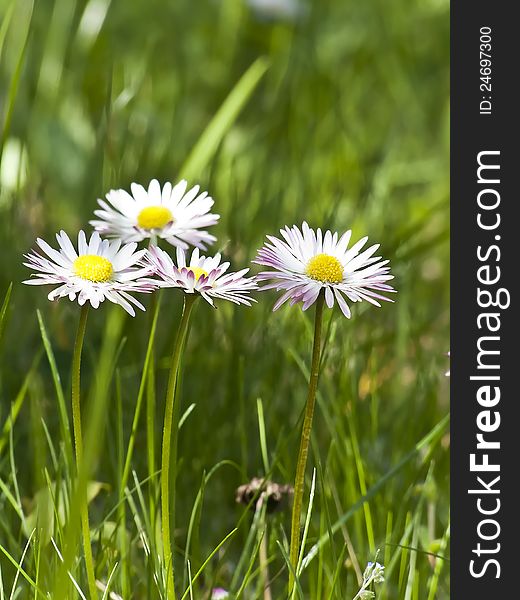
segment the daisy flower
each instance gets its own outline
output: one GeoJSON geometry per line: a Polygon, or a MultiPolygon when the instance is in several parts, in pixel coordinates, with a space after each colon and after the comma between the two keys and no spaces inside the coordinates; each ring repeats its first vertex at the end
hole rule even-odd
{"type": "Polygon", "coordinates": [[[174,246],[186,249],[190,245],[205,249],[205,244],[212,244],[217,239],[203,229],[218,223],[219,215],[210,213],[210,209],[215,201],[205,192],[199,193],[200,188],[197,184],[187,192],[187,182],[183,180],[173,187],[169,181],[162,188],[157,180],[153,179],[146,190],[141,184],[131,183],[131,194],[122,189],[112,190],[106,194],[106,201],[97,199],[101,209],[93,212],[100,219],[89,222],[102,235],[119,238],[126,242],[138,242],[149,238],[153,241],[158,238],[164,239],[174,246]]]}
{"type": "Polygon", "coordinates": [[[380,256],[373,256],[379,247],[378,243],[361,252],[368,239],[364,237],[348,249],[352,231],[348,231],[341,236],[328,230],[323,235],[321,230],[313,231],[305,221],[300,229],[296,226],[279,230],[284,240],[271,236],[267,236],[269,241],[259,250],[256,259],[252,262],[270,267],[275,270],[261,272],[257,277],[258,280],[272,280],[260,290],[273,289],[285,291],[274,305],[273,310],[277,309],[290,299],[291,306],[302,301],[302,309],[306,311],[316,300],[323,289],[327,306],[332,309],[336,300],[344,315],[350,319],[351,313],[345,297],[352,302],[359,302],[365,300],[380,307],[378,300],[392,301],[379,293],[388,293],[396,291],[386,282],[394,277],[389,272],[388,260],[382,260],[380,256]]]}
{"type": "Polygon", "coordinates": [[[67,296],[73,302],[77,297],[79,305],[84,305],[88,300],[94,309],[106,299],[123,307],[130,315],[136,316],[132,304],[145,311],[143,305],[130,295],[129,292],[150,292],[157,288],[152,281],[144,278],[151,273],[149,268],[135,267],[143,257],[147,250],[136,251],[137,243],[122,245],[120,240],[102,240],[97,232],[93,233],[88,243],[84,231],[78,233],[78,253],[65,231],[61,231],[56,236],[60,250],[53,249],[47,242],[38,238],[36,243],[46,256],[34,251],[23,256],[28,260],[23,265],[36,271],[29,280],[22,282],[31,285],[41,285],[54,284],[59,286],[47,294],[50,301],[67,296]]]}
{"type": "Polygon", "coordinates": [[[221,263],[221,256],[219,252],[213,257],[201,256],[197,247],[193,250],[188,264],[185,252],[179,247],[176,251],[176,264],[166,252],[155,246],[151,246],[145,258],[145,264],[151,267],[159,280],[155,282],[161,287],[174,287],[181,288],[187,294],[199,293],[209,304],[214,305],[213,299],[223,299],[239,304],[251,305],[252,298],[248,297],[249,292],[258,288],[254,278],[245,278],[244,275],[249,271],[248,267],[237,272],[226,273],[231,263],[227,262],[221,263]]]}

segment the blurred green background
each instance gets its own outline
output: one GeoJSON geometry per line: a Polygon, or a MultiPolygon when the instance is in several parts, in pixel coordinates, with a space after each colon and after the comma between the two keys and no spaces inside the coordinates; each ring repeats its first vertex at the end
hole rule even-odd
{"type": "MultiPolygon", "coordinates": [[[[390,259],[398,295],[381,309],[356,304],[351,321],[327,310],[325,323],[329,333],[314,428],[312,464],[320,467],[309,541],[316,541],[448,413],[449,285],[449,3],[445,0],[325,0],[287,5],[296,11],[268,13],[238,0],[112,0],[0,0],[0,241],[1,247],[0,296],[14,283],[0,348],[0,427],[5,425],[11,404],[42,345],[35,309],[42,311],[66,390],[78,308],[68,301],[48,303],[45,288],[27,288],[20,283],[29,273],[20,263],[39,235],[52,243],[54,233],[62,228],[72,236],[87,226],[97,202],[109,190],[155,179],[176,181],[184,174],[210,192],[222,221],[212,230],[235,269],[247,266],[267,234],[301,221],[380,242],[382,256],[390,259]],[[217,112],[235,88],[225,113],[217,112]]],[[[312,316],[295,307],[270,313],[276,296],[269,291],[254,308],[198,305],[193,319],[182,384],[183,409],[195,404],[180,433],[178,493],[177,542],[182,549],[191,510],[203,475],[224,458],[237,463],[221,467],[206,486],[198,540],[191,559],[193,571],[239,520],[244,510],[234,503],[235,487],[265,473],[258,431],[257,399],[262,399],[271,479],[292,483],[312,336],[312,316]]],[[[358,589],[356,575],[381,547],[379,560],[396,561],[378,598],[428,598],[437,567],[436,598],[449,598],[448,565],[425,553],[437,552],[449,523],[449,439],[446,434],[418,453],[335,533],[305,573],[305,598],[326,598],[339,560],[338,580],[331,597],[352,598],[358,589]]],[[[122,402],[122,431],[112,388],[106,418],[108,434],[95,478],[107,484],[92,506],[92,525],[99,525],[117,502],[117,433],[128,437],[149,329],[148,314],[125,319],[117,366],[122,402]]],[[[49,460],[47,442],[36,443],[41,415],[53,436],[59,436],[55,392],[45,357],[38,363],[13,430],[13,451],[22,501],[33,497],[42,481],[42,464],[49,460]]],[[[163,396],[172,337],[180,313],[181,295],[169,290],[163,296],[157,345],[157,434],[160,438],[163,396]]],[[[212,581],[228,589],[251,523],[246,516],[225,554],[207,567],[199,592],[202,599],[212,581]]],[[[104,306],[90,315],[84,363],[84,388],[91,388],[109,313],[120,308],[104,306]]],[[[25,540],[19,520],[4,491],[0,490],[0,542],[18,557],[25,540]]],[[[272,576],[284,566],[276,541],[290,532],[288,512],[273,518],[268,544],[272,576]]],[[[156,597],[146,587],[145,556],[135,541],[134,598],[156,597]]],[[[146,428],[143,419],[133,464],[139,477],[146,477],[146,428]]],[[[13,460],[5,450],[0,455],[0,477],[10,490],[13,460]]],[[[96,549],[101,573],[107,556],[117,557],[117,544],[96,549]]],[[[285,573],[273,582],[274,598],[282,596],[285,573]]],[[[245,591],[249,599],[260,595],[254,584],[245,591]]]]}

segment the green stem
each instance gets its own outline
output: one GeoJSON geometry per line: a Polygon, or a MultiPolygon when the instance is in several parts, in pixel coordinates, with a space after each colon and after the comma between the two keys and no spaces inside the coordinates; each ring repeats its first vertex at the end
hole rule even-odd
{"type": "MultiPolygon", "coordinates": [[[[324,292],[321,291],[316,302],[313,349],[312,354],[312,360],[308,392],[299,450],[295,480],[292,513],[290,551],[289,558],[295,574],[297,569],[300,546],[300,527],[305,475],[313,418],[320,365],[321,334],[324,303],[324,292]]],[[[289,578],[289,592],[291,592],[294,585],[294,578],[291,572],[289,578]]]]}
{"type": "MultiPolygon", "coordinates": [[[[146,428],[148,475],[149,481],[148,485],[149,499],[149,511],[151,527],[154,537],[154,546],[155,544],[156,520],[156,443],[155,431],[156,399],[154,337],[152,338],[146,380],[146,428]]],[[[151,326],[155,335],[155,327],[159,310],[160,297],[161,289],[156,293],[152,294],[150,306],[151,320],[151,326]]],[[[152,234],[149,244],[148,249],[158,245],[157,236],[152,234]]]]}
{"type": "MultiPolygon", "coordinates": [[[[126,557],[129,553],[128,537],[126,533],[126,521],[125,490],[129,479],[132,462],[133,453],[135,445],[141,412],[145,389],[148,378],[154,376],[153,370],[150,366],[160,306],[160,295],[153,294],[150,310],[150,314],[152,315],[150,333],[139,387],[130,436],[120,483],[120,499],[118,511],[118,515],[120,526],[120,540],[121,554],[126,557]]],[[[122,578],[125,578],[125,570],[122,568],[122,578]]],[[[153,526],[151,531],[155,532],[155,526],[153,526]]],[[[154,490],[153,489],[149,496],[151,497],[154,490]]],[[[151,522],[155,525],[155,519],[151,522]]]]}
{"type": "Polygon", "coordinates": [[[262,516],[262,529],[261,534],[262,536],[259,551],[259,562],[262,590],[263,588],[263,600],[272,600],[271,588],[269,581],[268,541],[268,524],[266,516],[266,512],[264,509],[262,516]]]}
{"type": "MultiPolygon", "coordinates": [[[[83,448],[81,418],[80,393],[80,380],[81,358],[88,314],[88,305],[86,302],[81,310],[74,347],[72,367],[72,412],[76,459],[76,470],[79,477],[83,470],[83,448]]],[[[84,485],[78,479],[78,484],[81,488],[79,496],[81,525],[82,529],[85,560],[90,598],[95,600],[97,593],[90,537],[90,531],[88,509],[88,503],[86,481],[84,485]]]]}
{"type": "Polygon", "coordinates": [[[139,422],[146,383],[150,372],[149,367],[153,350],[153,346],[157,324],[160,306],[160,299],[154,302],[153,311],[153,316],[146,354],[140,383],[137,398],[132,425],[123,472],[121,486],[121,497],[124,497],[124,489],[127,485],[130,473],[132,459],[139,422]]]}
{"type": "MultiPolygon", "coordinates": [[[[148,483],[149,497],[150,520],[152,527],[152,532],[156,532],[155,523],[156,509],[155,505],[156,487],[156,463],[155,454],[156,450],[155,431],[156,399],[155,376],[155,360],[153,342],[150,354],[146,384],[147,384],[146,395],[147,451],[149,485],[148,483]]],[[[157,296],[153,293],[150,309],[153,315],[158,314],[157,303],[157,296]]]]}
{"type": "Polygon", "coordinates": [[[165,404],[165,413],[162,446],[161,485],[161,507],[164,566],[167,576],[166,600],[175,600],[173,560],[170,531],[170,467],[171,441],[173,425],[175,392],[180,363],[187,332],[191,311],[197,296],[193,294],[186,294],[184,298],[184,307],[176,338],[172,355],[165,404]]]}

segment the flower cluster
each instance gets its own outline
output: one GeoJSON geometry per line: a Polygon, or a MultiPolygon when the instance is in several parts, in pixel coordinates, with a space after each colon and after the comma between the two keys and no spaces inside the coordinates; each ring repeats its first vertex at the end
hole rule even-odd
{"type": "Polygon", "coordinates": [[[380,301],[392,301],[386,296],[395,291],[387,282],[393,278],[387,261],[376,255],[379,244],[363,249],[369,239],[365,237],[350,246],[351,230],[343,234],[311,229],[307,223],[280,230],[281,238],[267,235],[268,241],[259,251],[253,262],[271,268],[253,277],[246,277],[249,268],[229,273],[229,262],[222,262],[221,253],[205,257],[199,253],[217,239],[205,230],[219,221],[219,215],[210,212],[214,200],[197,185],[189,189],[185,180],[173,185],[167,181],[163,186],[154,178],[146,188],[136,183],[130,184],[131,194],[122,189],[112,190],[106,194],[106,200],[98,200],[100,209],[93,211],[98,218],[89,222],[96,229],[88,241],[84,232],[80,230],[76,249],[64,230],[57,234],[58,250],[54,249],[41,238],[36,241],[43,254],[34,251],[26,255],[25,265],[34,271],[32,278],[23,282],[32,285],[54,284],[58,286],[47,295],[50,300],[66,297],[82,305],[88,302],[96,309],[105,299],[121,305],[130,315],[135,315],[134,306],[144,310],[143,305],[130,294],[137,292],[149,293],[160,287],[180,288],[187,294],[198,294],[213,306],[216,299],[251,306],[251,291],[275,289],[283,292],[274,305],[274,311],[288,301],[292,305],[300,303],[305,311],[321,296],[330,309],[337,303],[345,317],[351,318],[349,303],[365,301],[380,307],[380,301]],[[176,248],[175,259],[157,245],[161,239],[176,248]],[[137,244],[149,240],[148,248],[137,250],[137,244]],[[195,247],[188,257],[189,246],[195,247]],[[260,281],[268,282],[258,289],[260,281]],[[100,234],[112,239],[101,239],[100,234]]]}
{"type": "Polygon", "coordinates": [[[94,211],[98,219],[89,222],[96,229],[88,241],[84,232],[79,231],[77,250],[64,230],[57,234],[58,249],[54,249],[42,239],[36,239],[42,254],[35,250],[25,256],[25,266],[33,270],[32,278],[23,282],[30,285],[54,284],[58,286],[47,295],[51,301],[65,296],[83,306],[87,301],[95,309],[106,299],[122,306],[130,315],[135,316],[133,305],[144,311],[144,307],[130,292],[151,292],[160,287],[180,288],[187,294],[198,294],[213,306],[215,299],[228,300],[237,304],[251,305],[250,291],[257,289],[255,277],[245,278],[248,269],[228,273],[230,262],[221,262],[221,254],[210,257],[201,256],[199,251],[217,240],[204,229],[217,223],[220,215],[210,213],[214,200],[197,185],[188,190],[187,182],[183,180],[175,186],[168,182],[162,187],[154,178],[146,189],[139,184],[131,183],[131,194],[122,189],[109,191],[105,200],[98,200],[101,209],[94,211]],[[164,240],[176,248],[176,263],[167,253],[156,245],[158,240],[164,240]],[[149,248],[137,250],[138,243],[149,239],[149,248]],[[194,247],[189,260],[186,253],[190,245],[194,247]],[[100,234],[114,239],[101,239],[100,234]]]}
{"type": "Polygon", "coordinates": [[[359,590],[353,600],[370,600],[376,597],[374,592],[369,589],[373,584],[379,584],[384,582],[384,566],[377,562],[368,562],[367,566],[363,574],[363,581],[359,590]]]}
{"type": "MultiPolygon", "coordinates": [[[[390,301],[387,295],[395,291],[388,283],[392,278],[387,260],[375,255],[380,245],[375,244],[365,249],[366,237],[350,246],[351,230],[340,236],[330,231],[312,230],[307,223],[280,230],[281,238],[267,236],[268,242],[260,249],[254,262],[270,268],[254,277],[247,277],[248,267],[232,273],[219,252],[210,257],[200,254],[217,239],[205,230],[219,221],[219,215],[211,213],[213,199],[197,185],[189,189],[186,180],[174,185],[168,182],[162,186],[154,178],[146,189],[137,183],[131,183],[131,194],[122,189],[110,191],[94,212],[97,218],[89,222],[95,228],[88,240],[84,231],[79,231],[76,247],[64,230],[56,235],[58,250],[39,238],[36,242],[38,249],[28,253],[24,265],[33,271],[26,284],[54,286],[48,295],[49,301],[66,297],[84,307],[79,320],[73,359],[72,402],[77,468],[79,473],[82,459],[80,394],[80,365],[88,304],[97,309],[105,299],[118,305],[135,317],[135,308],[146,309],[132,294],[152,292],[159,288],[179,288],[185,295],[184,307],[173,348],[166,394],[161,459],[161,531],[167,598],[175,595],[173,548],[170,530],[170,495],[175,483],[169,481],[172,434],[179,426],[174,408],[176,386],[194,300],[199,296],[212,306],[218,301],[226,300],[235,304],[248,306],[257,301],[250,296],[252,291],[274,289],[282,292],[273,310],[288,302],[293,305],[301,302],[303,311],[316,303],[315,333],[310,383],[294,487],[257,479],[238,489],[237,500],[248,504],[256,500],[256,509],[266,503],[268,512],[280,507],[290,497],[294,498],[290,550],[292,568],[297,569],[300,541],[299,536],[305,471],[319,371],[321,325],[324,305],[333,308],[336,302],[345,317],[351,317],[349,304],[364,301],[379,307],[381,301],[390,301]],[[158,246],[163,241],[175,248],[175,258],[158,246]],[[148,247],[138,250],[138,243],[148,241],[148,247]],[[261,289],[258,281],[267,282],[261,289]]],[[[81,498],[82,523],[85,560],[91,598],[97,594],[90,539],[87,496],[81,498]]],[[[366,600],[374,595],[368,587],[383,580],[383,566],[370,563],[364,575],[363,586],[356,598],[366,600]]],[[[226,590],[215,588],[211,594],[214,599],[228,597],[226,590]]],[[[133,445],[128,450],[123,478],[127,477],[133,445]]],[[[141,404],[139,400],[134,419],[137,424],[141,404]]]]}

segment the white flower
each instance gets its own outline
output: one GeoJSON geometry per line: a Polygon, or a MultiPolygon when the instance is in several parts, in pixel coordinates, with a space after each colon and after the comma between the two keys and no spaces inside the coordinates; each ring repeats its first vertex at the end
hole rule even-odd
{"type": "Polygon", "coordinates": [[[384,573],[385,567],[379,563],[377,561],[373,567],[372,576],[372,581],[375,583],[383,583],[384,581],[384,573]]]}
{"type": "Polygon", "coordinates": [[[150,280],[142,279],[151,273],[150,268],[136,268],[136,264],[145,254],[146,250],[136,251],[137,243],[121,245],[121,240],[102,240],[97,232],[93,233],[88,243],[84,232],[80,231],[78,237],[78,253],[65,232],[61,231],[56,237],[59,245],[59,251],[54,249],[42,239],[37,239],[37,244],[48,258],[34,251],[24,256],[29,261],[23,264],[36,271],[29,280],[22,282],[31,285],[57,284],[59,286],[48,294],[48,300],[53,300],[67,296],[72,302],[77,298],[80,305],[88,301],[94,309],[106,299],[121,306],[131,315],[136,316],[132,304],[144,311],[143,305],[127,292],[151,292],[157,287],[150,280]]]}
{"type": "Polygon", "coordinates": [[[258,252],[255,263],[271,267],[275,270],[262,272],[257,276],[257,280],[273,280],[260,289],[286,290],[275,304],[273,310],[277,309],[289,299],[292,305],[302,301],[304,311],[313,304],[323,289],[327,307],[332,308],[336,300],[344,315],[350,319],[351,313],[344,296],[352,302],[359,302],[365,300],[380,307],[378,300],[392,301],[379,293],[388,293],[396,291],[385,282],[393,278],[387,265],[389,261],[373,255],[379,247],[378,243],[359,253],[369,238],[364,237],[348,249],[351,234],[349,230],[338,239],[338,234],[327,230],[324,235],[320,229],[315,232],[304,222],[301,230],[296,226],[279,230],[284,240],[271,236],[267,236],[270,243],[266,243],[258,252]]]}
{"type": "Polygon", "coordinates": [[[148,238],[162,238],[174,246],[186,249],[191,245],[204,249],[217,239],[203,229],[217,223],[220,215],[209,213],[214,201],[206,192],[199,193],[200,186],[196,185],[187,191],[187,182],[183,180],[173,187],[169,181],[162,188],[157,180],[153,179],[146,190],[141,184],[131,183],[131,195],[123,189],[113,190],[106,194],[107,201],[97,199],[101,209],[93,212],[101,220],[93,220],[89,223],[104,236],[121,238],[125,242],[138,242],[148,238]]]}
{"type": "Polygon", "coordinates": [[[151,246],[145,258],[144,264],[151,266],[159,280],[152,280],[162,287],[177,287],[189,294],[198,293],[209,303],[213,305],[213,299],[221,299],[228,300],[237,304],[244,304],[250,306],[253,299],[247,295],[258,287],[254,278],[245,278],[244,275],[250,270],[246,268],[237,272],[225,273],[231,264],[227,262],[221,263],[221,256],[218,252],[214,257],[201,256],[197,247],[193,251],[188,265],[185,252],[179,247],[176,251],[176,264],[166,252],[155,246],[151,246]]]}
{"type": "Polygon", "coordinates": [[[299,0],[247,0],[249,5],[258,15],[267,19],[282,19],[295,20],[304,14],[304,7],[299,0]]]}
{"type": "MultiPolygon", "coordinates": [[[[375,593],[367,588],[375,584],[379,584],[385,582],[384,573],[385,567],[378,562],[368,562],[367,566],[363,574],[363,581],[361,587],[353,600],[370,600],[375,598],[375,593]]],[[[376,558],[379,552],[377,549],[376,558]]]]}

